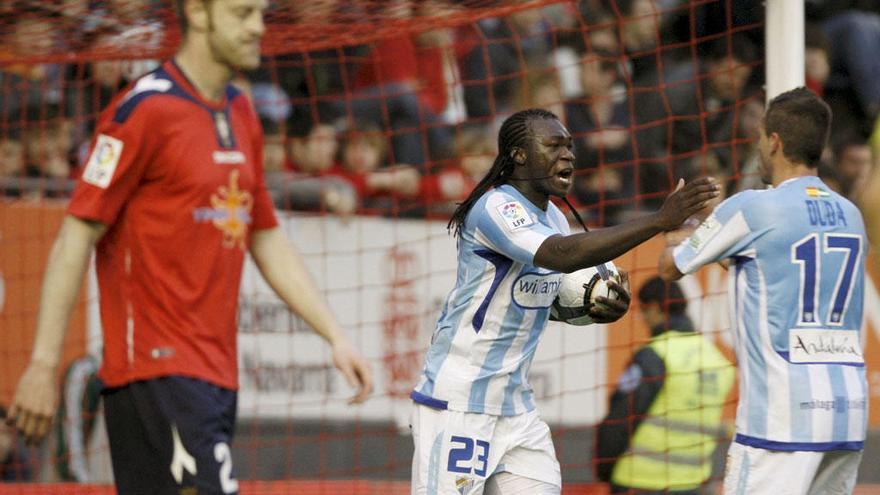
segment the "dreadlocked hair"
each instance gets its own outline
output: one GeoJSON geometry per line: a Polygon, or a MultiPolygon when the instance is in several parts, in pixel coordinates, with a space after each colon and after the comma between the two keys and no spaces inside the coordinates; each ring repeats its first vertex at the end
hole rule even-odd
{"type": "Polygon", "coordinates": [[[559,119],[554,113],[540,108],[532,108],[515,113],[506,119],[499,130],[498,141],[498,152],[491,168],[462,202],[458,204],[447,225],[447,230],[453,232],[455,237],[459,236],[468,213],[480,197],[490,189],[505,183],[514,170],[516,163],[512,155],[515,148],[525,148],[530,134],[529,122],[533,119],[559,119]]]}

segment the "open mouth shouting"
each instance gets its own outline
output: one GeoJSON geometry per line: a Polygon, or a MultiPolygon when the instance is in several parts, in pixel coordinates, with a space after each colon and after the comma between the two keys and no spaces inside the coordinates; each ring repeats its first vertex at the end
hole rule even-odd
{"type": "Polygon", "coordinates": [[[572,180],[574,169],[570,167],[568,167],[561,170],[556,174],[555,178],[567,188],[572,184],[572,180]]]}

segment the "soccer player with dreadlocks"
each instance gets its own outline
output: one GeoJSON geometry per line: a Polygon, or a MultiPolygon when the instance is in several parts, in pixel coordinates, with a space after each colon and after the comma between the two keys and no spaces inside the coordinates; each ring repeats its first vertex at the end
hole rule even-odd
{"type": "MultiPolygon", "coordinates": [[[[553,113],[536,108],[515,113],[502,124],[498,140],[499,153],[491,169],[453,214],[448,226],[458,239],[458,280],[447,298],[435,330],[421,377],[410,397],[414,400],[412,427],[415,446],[412,476],[412,493],[511,494],[560,494],[561,476],[548,426],[539,418],[528,382],[528,372],[563,274],[610,261],[657,234],[676,228],[718,194],[719,187],[709,179],[698,179],[686,185],[681,181],[657,212],[614,227],[572,234],[564,215],[549,199],[553,196],[565,199],[572,183],[574,157],[570,133],[553,113]]],[[[614,322],[627,311],[630,297],[625,283],[608,282],[619,298],[600,298],[590,314],[596,322],[614,322]]]]}

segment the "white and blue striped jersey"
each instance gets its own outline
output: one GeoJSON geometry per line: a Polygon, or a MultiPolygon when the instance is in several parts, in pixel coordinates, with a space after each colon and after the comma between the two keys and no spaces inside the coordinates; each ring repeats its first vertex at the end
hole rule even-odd
{"type": "Polygon", "coordinates": [[[570,232],[566,218],[556,206],[549,202],[546,212],[534,205],[512,186],[503,185],[487,192],[476,202],[467,216],[458,240],[458,264],[456,284],[448,296],[435,330],[420,379],[411,395],[414,401],[436,408],[508,416],[521,414],[535,408],[527,378],[539,339],[547,324],[550,307],[558,292],[562,273],[534,266],[533,259],[540,245],[549,237],[570,232]]]}
{"type": "Polygon", "coordinates": [[[723,202],[674,253],[675,264],[682,273],[691,273],[706,264],[729,257],[729,293],[740,379],[735,441],[754,447],[788,451],[862,450],[867,423],[867,388],[862,348],[862,335],[866,238],[862,216],[853,203],[833,192],[815,176],[788,179],[773,190],[740,192],[723,202]]]}

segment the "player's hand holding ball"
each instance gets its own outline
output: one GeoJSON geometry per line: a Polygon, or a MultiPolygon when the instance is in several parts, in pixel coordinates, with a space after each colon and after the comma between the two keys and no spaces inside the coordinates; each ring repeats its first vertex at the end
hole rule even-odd
{"type": "Polygon", "coordinates": [[[628,272],[623,271],[605,281],[604,280],[605,289],[600,287],[598,293],[601,295],[596,295],[593,300],[593,304],[588,313],[596,323],[608,323],[616,321],[622,317],[628,310],[631,299],[629,288],[629,283],[628,272]]]}
{"type": "Polygon", "coordinates": [[[590,267],[564,275],[559,292],[551,308],[551,320],[560,321],[579,326],[597,323],[607,323],[615,321],[622,317],[628,309],[630,301],[628,274],[617,270],[613,263],[604,263],[607,279],[601,276],[597,267],[590,267]]]}

